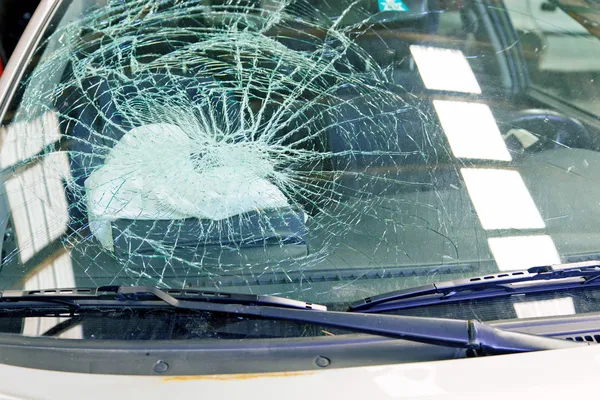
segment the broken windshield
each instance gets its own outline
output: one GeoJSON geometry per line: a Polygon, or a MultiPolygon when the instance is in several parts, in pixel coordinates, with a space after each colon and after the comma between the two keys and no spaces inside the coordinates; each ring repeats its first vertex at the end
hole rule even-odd
{"type": "MultiPolygon", "coordinates": [[[[598,173],[600,162],[595,102],[599,92],[592,78],[599,69],[596,37],[564,34],[571,41],[585,40],[587,50],[575,56],[585,73],[562,68],[559,45],[539,26],[530,25],[544,16],[530,15],[528,21],[511,1],[365,0],[64,0],[37,45],[4,115],[0,163],[3,173],[0,220],[4,234],[0,287],[34,289],[112,285],[149,285],[173,288],[199,287],[245,293],[280,295],[320,303],[348,303],[367,296],[429,282],[592,258],[598,254],[598,173]],[[535,87],[551,81],[545,91],[535,87]]],[[[545,16],[569,29],[578,24],[559,9],[545,16]]],[[[572,42],[567,50],[574,54],[578,42],[572,42]]]]}

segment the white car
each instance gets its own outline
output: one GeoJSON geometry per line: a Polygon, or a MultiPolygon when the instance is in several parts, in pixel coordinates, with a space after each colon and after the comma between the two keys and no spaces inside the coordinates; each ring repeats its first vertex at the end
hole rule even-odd
{"type": "MultiPolygon", "coordinates": [[[[9,399],[104,398],[115,396],[142,398],[303,398],[311,397],[444,399],[593,397],[600,354],[600,186],[600,124],[593,111],[582,112],[574,102],[531,88],[517,30],[525,29],[509,0],[505,9],[482,2],[395,1],[255,0],[42,0],[0,80],[0,235],[3,239],[0,275],[0,397],[9,399]]],[[[568,60],[546,52],[538,56],[544,68],[568,70],[568,60]]],[[[552,33],[568,48],[578,45],[581,36],[562,31],[552,33]]],[[[589,60],[576,62],[590,66],[600,54],[590,46],[589,60]]],[[[585,90],[586,101],[600,99],[593,87],[585,90]]],[[[574,99],[584,89],[572,86],[574,99]]],[[[571,31],[582,30],[570,20],[571,31]]]]}

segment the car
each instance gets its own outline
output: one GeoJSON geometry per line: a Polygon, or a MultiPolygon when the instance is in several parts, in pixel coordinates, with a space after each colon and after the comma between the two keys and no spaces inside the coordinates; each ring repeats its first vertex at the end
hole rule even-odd
{"type": "MultiPolygon", "coordinates": [[[[304,398],[315,395],[354,398],[513,398],[584,396],[595,391],[594,371],[600,356],[600,212],[598,208],[600,161],[599,87],[561,64],[563,79],[550,86],[532,68],[546,56],[531,51],[509,0],[404,0],[400,1],[254,0],[42,0],[0,79],[0,235],[3,239],[0,278],[0,394],[12,398],[96,398],[126,394],[146,398],[217,396],[225,398],[304,398]]],[[[573,43],[573,59],[590,58],[589,49],[574,46],[580,38],[563,30],[556,34],[573,43]]]]}

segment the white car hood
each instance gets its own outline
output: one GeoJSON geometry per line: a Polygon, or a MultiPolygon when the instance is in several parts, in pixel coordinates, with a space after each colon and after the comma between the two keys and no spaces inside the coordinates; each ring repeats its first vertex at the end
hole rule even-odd
{"type": "Polygon", "coordinates": [[[204,398],[260,400],[267,399],[295,399],[342,398],[346,400],[401,399],[525,399],[594,398],[589,394],[597,392],[597,371],[600,366],[600,346],[481,358],[373,367],[280,373],[199,376],[120,376],[81,374],[36,370],[0,365],[0,397],[10,399],[80,399],[133,398],[156,399],[204,398]]]}

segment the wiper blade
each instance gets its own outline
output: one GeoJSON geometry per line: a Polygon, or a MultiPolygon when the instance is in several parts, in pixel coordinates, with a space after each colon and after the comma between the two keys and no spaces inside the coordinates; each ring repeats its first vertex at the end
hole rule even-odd
{"type": "Polygon", "coordinates": [[[350,310],[356,312],[375,312],[388,311],[477,299],[486,299],[519,294],[528,294],[584,287],[600,286],[600,261],[595,261],[535,267],[526,270],[506,272],[464,279],[430,284],[386,293],[364,299],[351,305],[350,310]]]}
{"type": "Polygon", "coordinates": [[[327,310],[325,306],[277,296],[244,294],[195,289],[165,289],[149,286],[104,286],[95,288],[73,288],[38,290],[6,290],[0,293],[0,309],[20,305],[28,306],[32,303],[49,303],[66,305],[78,308],[84,305],[116,305],[123,302],[143,305],[144,303],[159,300],[177,308],[180,301],[187,301],[195,304],[193,309],[200,311],[220,311],[220,305],[230,304],[247,305],[265,305],[278,307],[315,310],[327,310]]]}
{"type": "Polygon", "coordinates": [[[25,304],[44,304],[55,306],[55,302],[76,307],[80,310],[85,310],[86,306],[113,305],[117,303],[127,307],[137,304],[155,303],[157,299],[176,309],[219,312],[270,319],[297,322],[342,329],[351,331],[450,347],[463,348],[476,355],[490,355],[566,348],[590,345],[590,342],[577,342],[550,338],[502,330],[474,320],[469,321],[445,319],[327,311],[325,307],[288,299],[267,296],[258,298],[278,306],[257,304],[257,301],[241,304],[247,295],[229,294],[229,301],[213,302],[190,300],[188,289],[182,290],[161,289],[154,287],[116,287],[91,289],[61,289],[46,291],[4,291],[0,300],[0,310],[19,304],[23,300],[25,304]]]}

